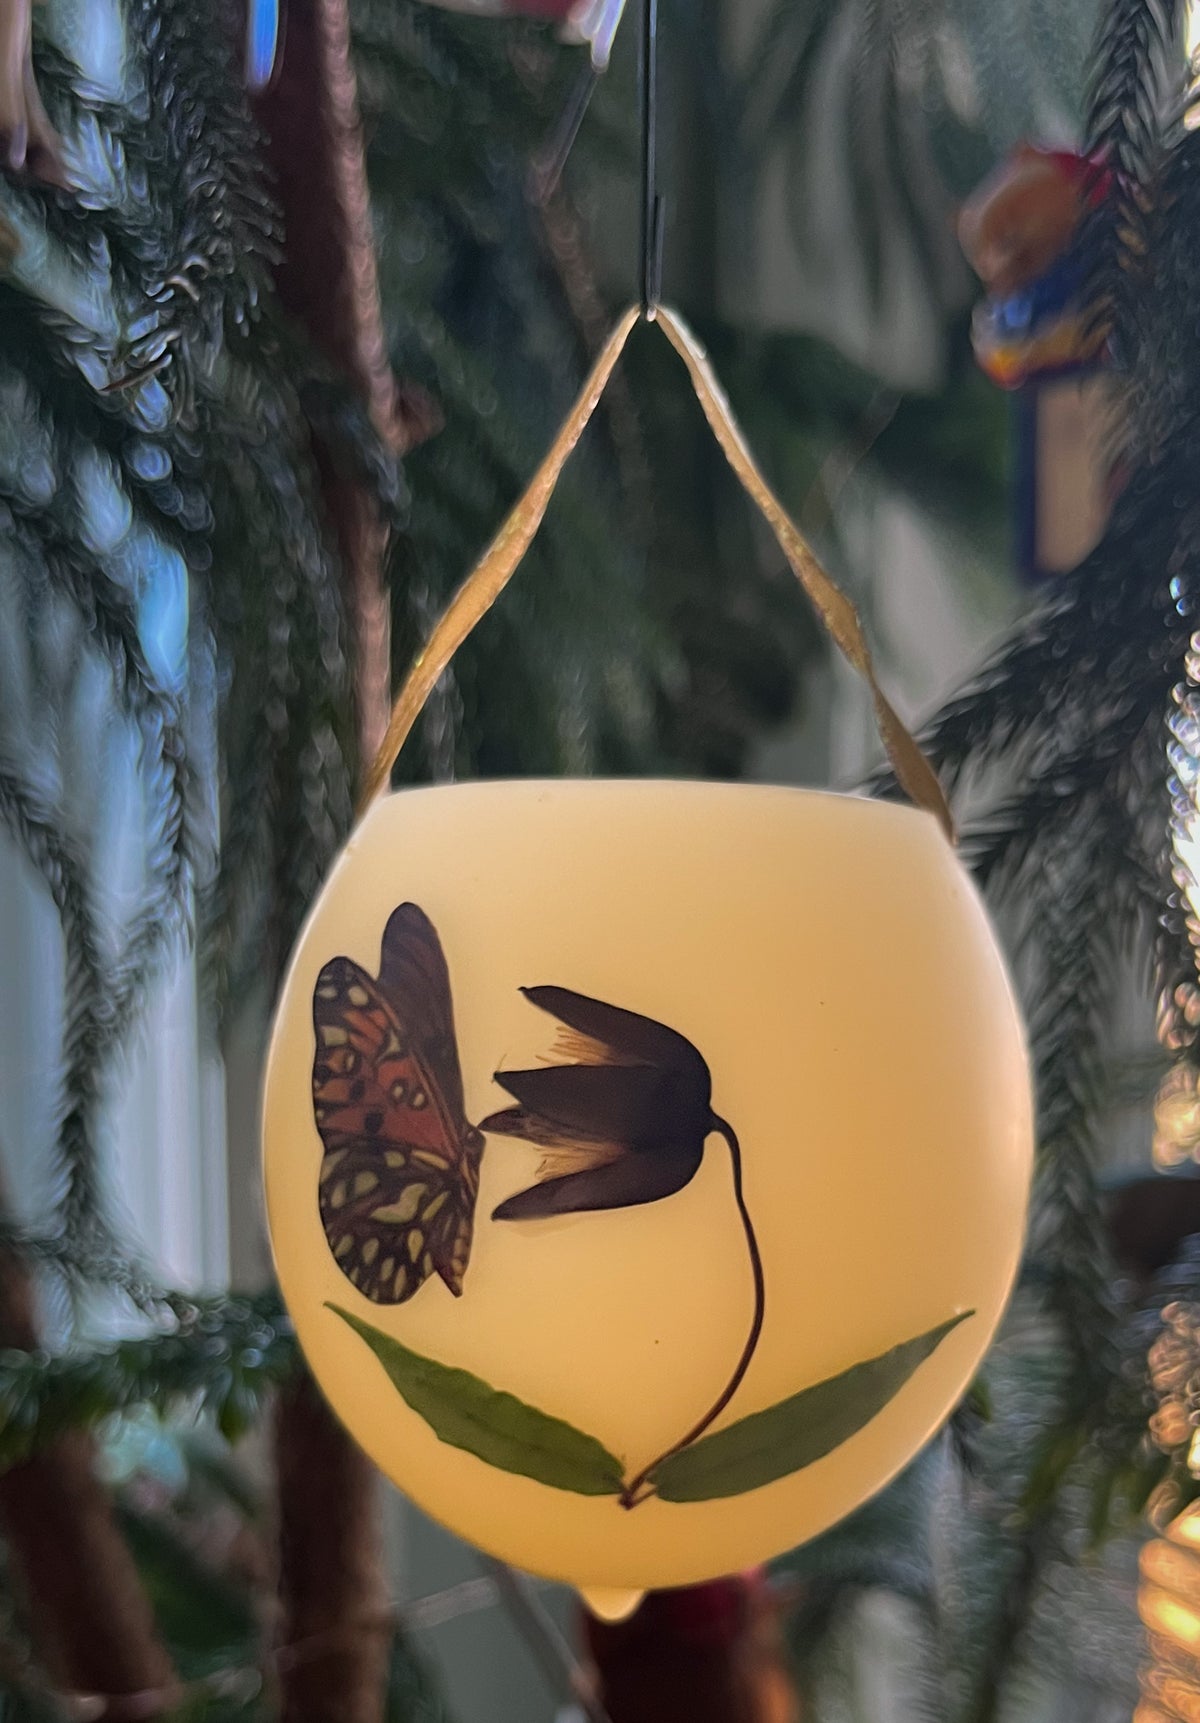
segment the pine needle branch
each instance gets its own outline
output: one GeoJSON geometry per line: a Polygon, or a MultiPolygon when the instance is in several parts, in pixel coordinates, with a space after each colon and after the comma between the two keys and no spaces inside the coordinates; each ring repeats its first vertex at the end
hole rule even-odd
{"type": "Polygon", "coordinates": [[[187,1410],[210,1416],[226,1439],[233,1440],[255,1421],[270,1390],[290,1376],[298,1359],[293,1334],[276,1295],[267,1293],[255,1299],[223,1298],[182,1305],[171,1328],[101,1348],[53,1356],[41,1351],[0,1353],[0,1471],[8,1469],[66,1431],[92,1427],[115,1414],[146,1404],[161,1412],[187,1410]]]}

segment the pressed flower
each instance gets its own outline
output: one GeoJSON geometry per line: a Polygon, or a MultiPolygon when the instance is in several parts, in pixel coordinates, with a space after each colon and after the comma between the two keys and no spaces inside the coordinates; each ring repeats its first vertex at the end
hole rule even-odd
{"type": "Polygon", "coordinates": [[[538,1182],[502,1202],[493,1212],[493,1220],[521,1220],[646,1204],[679,1192],[698,1171],[709,1134],[723,1136],[731,1156],[734,1196],[746,1241],[753,1281],[754,1307],[750,1332],[734,1372],[717,1400],[686,1434],[627,1483],[620,1499],[630,1509],[654,1493],[649,1478],[655,1467],[696,1440],[726,1408],[743,1379],[761,1334],[765,1303],[764,1275],[754,1228],[744,1200],[740,1147],[732,1127],[711,1110],[712,1080],[707,1062],[688,1038],[654,1019],[561,987],[539,986],[520,990],[530,1002],[560,1022],[554,1050],[563,1061],[532,1069],[496,1073],[496,1080],[517,1103],[481,1121],[480,1130],[523,1138],[545,1150],[538,1182]]]}
{"type": "Polygon", "coordinates": [[[484,1119],[480,1129],[525,1139],[546,1150],[538,1183],[501,1203],[492,1218],[510,1220],[638,1205],[666,1197],[684,1188],[700,1166],[707,1134],[715,1128],[711,1107],[711,1076],[703,1057],[686,1037],[652,1019],[560,987],[540,986],[521,990],[528,1000],[560,1021],[555,1051],[572,1061],[496,1074],[496,1080],[518,1104],[484,1119]]]}

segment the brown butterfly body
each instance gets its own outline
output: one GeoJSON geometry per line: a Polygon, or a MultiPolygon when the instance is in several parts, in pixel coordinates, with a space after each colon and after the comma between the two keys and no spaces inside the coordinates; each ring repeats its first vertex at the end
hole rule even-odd
{"type": "Polygon", "coordinates": [[[449,974],[435,929],[417,905],[403,904],[392,914],[385,930],[377,980],[349,958],[336,956],[319,972],[313,1002],[316,1049],[313,1074],[313,1113],[324,1148],[319,1187],[320,1214],[328,1242],[340,1269],[366,1297],[380,1304],[403,1303],[435,1272],[456,1297],[461,1294],[471,1243],[484,1135],[467,1121],[455,1038],[449,974]]]}

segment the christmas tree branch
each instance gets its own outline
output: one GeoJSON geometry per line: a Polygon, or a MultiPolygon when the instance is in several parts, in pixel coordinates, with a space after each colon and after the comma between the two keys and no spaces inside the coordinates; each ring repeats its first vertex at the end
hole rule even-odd
{"type": "MultiPolygon", "coordinates": [[[[254,1422],[272,1388],[291,1378],[297,1357],[292,1331],[273,1293],[253,1300],[233,1297],[191,1305],[177,1296],[178,1313],[165,1331],[52,1357],[33,1347],[0,1355],[0,1474],[72,1430],[86,1429],[117,1413],[148,1404],[163,1413],[184,1409],[209,1415],[226,1438],[232,1441],[254,1422]]],[[[29,1260],[1,1240],[0,1251],[14,1265],[29,1260]]]]}

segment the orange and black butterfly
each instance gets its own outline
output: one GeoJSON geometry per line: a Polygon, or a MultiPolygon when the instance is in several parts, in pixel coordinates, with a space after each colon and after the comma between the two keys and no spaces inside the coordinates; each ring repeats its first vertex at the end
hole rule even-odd
{"type": "Polygon", "coordinates": [[[454,1030],[449,973],[436,931],[421,909],[409,902],[395,909],[384,931],[378,980],[344,955],[330,960],[317,977],[313,1005],[316,1046],[313,1074],[314,1116],[324,1149],[318,1197],[323,1227],[339,1268],[366,1297],[383,1304],[405,1302],[435,1271],[454,1295],[460,1295],[470,1250],[484,1135],[467,1121],[454,1030]]]}

